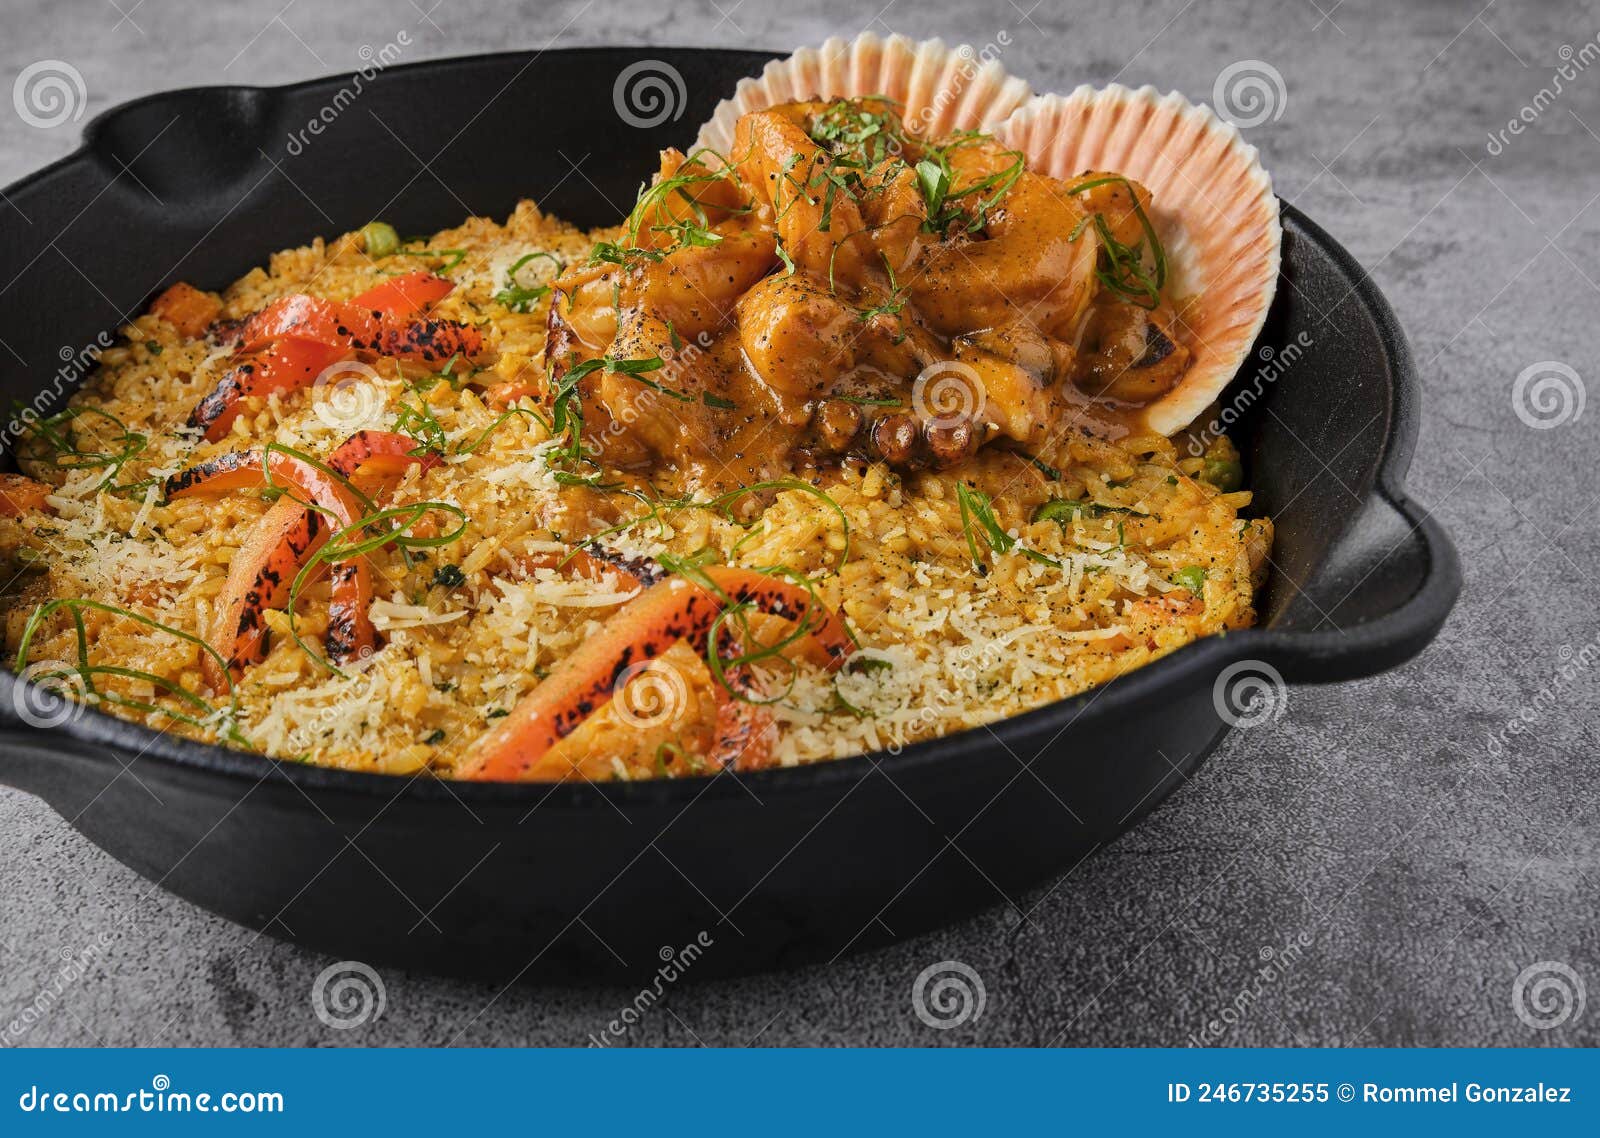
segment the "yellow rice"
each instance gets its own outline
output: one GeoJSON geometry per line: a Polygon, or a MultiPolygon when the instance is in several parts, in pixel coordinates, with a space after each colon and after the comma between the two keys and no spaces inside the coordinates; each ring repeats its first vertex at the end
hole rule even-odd
{"type": "MultiPolygon", "coordinates": [[[[49,598],[86,597],[127,612],[81,609],[92,663],[134,668],[200,694],[218,711],[197,727],[164,714],[196,709],[144,680],[95,675],[97,688],[164,711],[106,707],[157,728],[248,747],[281,759],[392,773],[453,772],[491,722],[526,694],[632,592],[624,577],[600,581],[516,568],[519,558],[614,527],[643,510],[634,499],[556,484],[541,458],[549,433],[530,413],[504,419],[481,400],[480,383],[542,381],[545,303],[522,315],[494,301],[512,264],[535,250],[579,260],[595,240],[522,203],[503,226],[481,218],[433,236],[427,248],[463,252],[413,258],[401,268],[436,268],[459,283],[437,314],[484,325],[492,367],[469,383],[411,384],[425,373],[385,360],[375,380],[252,401],[220,444],[199,443],[180,424],[229,366],[226,352],[187,340],[153,315],[132,321],[73,406],[103,410],[146,441],[141,452],[118,465],[65,470],[35,443],[22,445],[23,471],[54,486],[51,517],[0,518],[0,551],[14,568],[0,604],[12,664],[29,614],[49,598]],[[453,449],[483,443],[425,474],[408,473],[392,500],[451,502],[467,515],[466,535],[409,566],[398,552],[373,553],[377,599],[370,614],[387,643],[370,661],[336,676],[297,644],[286,612],[268,613],[273,645],[265,661],[247,671],[233,698],[205,690],[197,645],[132,619],[132,612],[203,639],[229,567],[269,504],[254,493],[161,502],[159,480],[214,454],[274,440],[322,458],[358,428],[394,429],[400,405],[429,411],[453,449]],[[433,583],[445,565],[459,567],[461,585],[433,583]]],[[[1018,455],[990,449],[959,469],[902,476],[884,466],[850,461],[818,483],[849,523],[818,497],[792,489],[736,502],[737,521],[702,508],[668,509],[601,540],[629,556],[693,555],[708,548],[727,563],[751,567],[786,565],[814,578],[820,598],[847,617],[867,659],[836,674],[774,665],[764,676],[780,726],[778,758],[787,765],[878,750],[988,722],[1091,688],[1201,637],[1254,622],[1253,597],[1273,534],[1268,520],[1242,518],[1249,492],[1223,493],[1194,477],[1201,465],[1156,436],[1108,443],[1071,429],[1037,457],[1061,472],[1059,483],[1018,455]],[[979,575],[957,497],[958,483],[986,494],[1019,546],[1001,554],[975,533],[979,575]],[[1043,501],[1065,495],[1101,504],[1063,524],[1028,520],[1043,501]],[[1194,567],[1204,570],[1203,610],[1173,578],[1194,567]],[[1026,557],[1024,548],[1060,562],[1060,568],[1026,557]]],[[[696,769],[691,752],[714,716],[709,674],[698,652],[679,644],[658,666],[650,722],[610,705],[561,746],[605,756],[604,773],[626,778],[696,769]]],[[[225,318],[241,318],[288,292],[345,299],[379,282],[394,261],[373,262],[354,234],[279,253],[222,292],[225,318]]],[[[35,634],[28,663],[79,664],[72,621],[57,612],[35,634]]],[[[329,590],[325,579],[301,593],[292,629],[319,649],[329,590]]],[[[79,429],[115,436],[108,423],[79,417],[79,429]]]]}

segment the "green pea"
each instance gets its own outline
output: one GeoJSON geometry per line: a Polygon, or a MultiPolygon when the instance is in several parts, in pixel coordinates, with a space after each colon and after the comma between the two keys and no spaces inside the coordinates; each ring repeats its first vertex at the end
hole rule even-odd
{"type": "Polygon", "coordinates": [[[1232,492],[1240,489],[1243,484],[1243,466],[1236,460],[1208,459],[1203,463],[1199,478],[1224,492],[1232,492]]]}
{"type": "Polygon", "coordinates": [[[364,243],[365,250],[369,256],[380,258],[388,256],[396,252],[400,244],[399,235],[392,225],[379,221],[373,221],[360,230],[364,243]]]}

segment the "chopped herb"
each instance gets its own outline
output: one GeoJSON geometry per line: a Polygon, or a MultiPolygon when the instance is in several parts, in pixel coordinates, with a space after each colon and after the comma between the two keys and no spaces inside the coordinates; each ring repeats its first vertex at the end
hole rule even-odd
{"type": "Polygon", "coordinates": [[[892,661],[881,657],[857,656],[849,661],[846,670],[852,674],[864,674],[889,670],[894,666],[892,661]]]}
{"type": "Polygon", "coordinates": [[[608,373],[625,375],[656,391],[682,402],[692,402],[692,396],[645,378],[644,374],[661,369],[665,365],[661,356],[633,359],[620,359],[609,355],[574,365],[563,379],[563,384],[569,377],[575,382],[591,373],[602,369],[608,373]]]}
{"type": "Polygon", "coordinates": [[[447,444],[446,432],[427,402],[420,394],[415,407],[403,401],[397,406],[394,427],[395,432],[406,434],[419,444],[418,450],[445,451],[447,444]]]}
{"type": "MultiPolygon", "coordinates": [[[[827,611],[817,596],[815,581],[787,565],[758,568],[751,571],[798,585],[808,594],[803,610],[807,617],[795,621],[791,630],[775,642],[764,643],[750,629],[749,616],[756,606],[752,600],[738,601],[722,592],[703,570],[707,557],[696,557],[685,562],[677,558],[671,566],[665,557],[660,562],[672,572],[682,574],[717,593],[726,604],[714,619],[706,635],[704,658],[714,678],[733,698],[746,703],[770,705],[787,698],[799,671],[784,651],[816,630],[813,621],[827,611]],[[769,662],[788,668],[789,684],[775,695],[763,699],[752,695],[747,685],[736,683],[733,676],[748,665],[769,662]]],[[[714,561],[715,551],[702,551],[714,561]]]]}
{"type": "Polygon", "coordinates": [[[882,303],[860,310],[859,317],[863,323],[878,315],[897,316],[902,311],[906,302],[906,292],[898,284],[893,267],[886,255],[880,254],[889,279],[891,291],[888,299],[882,303]]]}
{"type": "Polygon", "coordinates": [[[863,167],[875,166],[902,153],[909,142],[897,117],[893,112],[870,110],[866,102],[896,103],[884,96],[868,96],[860,100],[839,99],[832,103],[816,116],[809,131],[811,139],[837,155],[863,167]]]}
{"type": "Polygon", "coordinates": [[[552,286],[548,284],[526,287],[520,284],[517,275],[524,265],[541,258],[551,261],[558,276],[565,271],[565,263],[551,253],[541,251],[525,255],[512,264],[507,271],[507,286],[495,294],[493,299],[514,312],[528,313],[534,304],[550,292],[552,286]]]}
{"type": "MultiPolygon", "coordinates": [[[[448,273],[460,265],[466,259],[467,251],[463,249],[408,249],[402,248],[393,252],[394,256],[411,257],[440,262],[436,270],[441,273],[448,273]]],[[[398,275],[396,272],[389,275],[398,275]]]]}
{"type": "Polygon", "coordinates": [[[145,350],[153,355],[160,355],[163,351],[163,345],[157,341],[153,340],[149,340],[144,343],[145,350]]]}
{"type": "Polygon", "coordinates": [[[121,493],[142,490],[150,484],[149,480],[137,484],[115,485],[116,481],[127,463],[145,451],[149,441],[146,435],[131,430],[115,415],[94,407],[69,407],[53,415],[33,421],[20,417],[13,420],[12,429],[27,432],[49,449],[50,455],[37,460],[62,470],[105,469],[106,474],[95,489],[121,493]],[[109,423],[109,428],[99,425],[109,423]]]}
{"type": "MultiPolygon", "coordinates": [[[[287,605],[290,633],[301,650],[319,664],[341,677],[346,675],[301,637],[297,628],[296,607],[302,589],[326,565],[350,561],[392,544],[408,557],[413,550],[446,546],[460,539],[469,525],[465,511],[450,502],[424,501],[374,511],[335,531],[324,544],[309,557],[291,583],[287,605]],[[459,523],[453,528],[425,538],[410,532],[424,517],[437,512],[453,516],[459,523]]],[[[342,481],[371,510],[372,503],[345,479],[314,460],[309,461],[342,481]]],[[[275,444],[268,444],[267,449],[290,450],[275,444]]]]}
{"type": "Polygon", "coordinates": [[[664,254],[654,250],[620,246],[612,242],[597,242],[591,251],[589,259],[589,264],[610,263],[625,267],[632,263],[640,261],[658,262],[663,259],[664,254]]]}
{"type": "MultiPolygon", "coordinates": [[[[1119,242],[1102,214],[1094,213],[1090,217],[1100,238],[1103,263],[1096,271],[1097,278],[1108,288],[1142,307],[1153,310],[1160,305],[1160,292],[1167,280],[1167,264],[1164,249],[1131,184],[1126,178],[1119,175],[1108,175],[1073,186],[1069,192],[1079,194],[1109,184],[1120,184],[1129,194],[1133,211],[1140,223],[1145,240],[1130,247],[1119,242]],[[1147,246],[1151,259],[1151,269],[1145,268],[1145,253],[1147,246]]],[[[1083,229],[1081,223],[1074,231],[1073,238],[1083,229]]]]}
{"type": "Polygon", "coordinates": [[[954,219],[945,215],[945,200],[950,189],[951,172],[947,163],[931,158],[927,158],[918,162],[915,168],[918,187],[923,197],[927,218],[924,226],[930,232],[942,232],[945,224],[954,219]]]}
{"type": "Polygon", "coordinates": [[[459,587],[465,583],[466,578],[464,572],[457,564],[446,564],[436,569],[432,576],[432,583],[436,586],[451,588],[459,587]]]}
{"type": "Polygon", "coordinates": [[[1198,566],[1189,566],[1180,570],[1172,576],[1174,583],[1186,589],[1197,597],[1203,596],[1204,583],[1207,578],[1207,570],[1198,566]]]}
{"type": "MultiPolygon", "coordinates": [[[[706,147],[686,156],[678,172],[641,188],[628,220],[628,244],[637,247],[646,218],[653,214],[660,218],[669,199],[678,198],[688,205],[693,220],[664,221],[650,225],[650,232],[663,234],[671,239],[670,247],[711,247],[721,243],[722,235],[711,230],[709,216],[693,188],[736,178],[733,166],[721,155],[706,147]],[[701,159],[708,156],[720,163],[721,169],[711,170],[701,159]]],[[[749,207],[743,207],[735,212],[746,212],[749,207]]],[[[661,253],[655,253],[654,259],[660,260],[661,253]]]]}
{"type": "Polygon", "coordinates": [[[1055,521],[1064,528],[1079,514],[1092,518],[1100,518],[1110,514],[1119,514],[1143,518],[1152,516],[1126,507],[1109,505],[1091,501],[1060,498],[1046,501],[1036,508],[1030,520],[1034,522],[1055,521]]]}
{"type": "Polygon", "coordinates": [[[431,746],[443,742],[446,737],[446,732],[442,729],[435,729],[426,736],[423,740],[424,744],[431,746]]]}
{"type": "Polygon", "coordinates": [[[978,551],[977,537],[982,535],[992,554],[1003,554],[1016,550],[1031,560],[1057,568],[1062,567],[1060,562],[1019,544],[1018,539],[1001,527],[994,512],[992,500],[982,492],[968,487],[965,483],[957,483],[958,502],[963,529],[975,572],[980,576],[988,574],[978,551]],[[974,530],[974,521],[978,528],[974,530]]]}
{"type": "Polygon", "coordinates": [[[750,494],[770,490],[791,490],[813,496],[834,513],[840,522],[844,539],[839,562],[835,569],[842,567],[849,559],[851,543],[851,534],[848,516],[840,505],[826,492],[801,479],[785,478],[759,482],[727,492],[705,502],[687,502],[687,506],[697,506],[721,513],[728,521],[740,524],[731,511],[732,503],[750,494]]]}
{"type": "Polygon", "coordinates": [[[714,394],[708,391],[702,391],[702,402],[709,407],[725,410],[732,410],[737,408],[736,402],[714,394]]]}
{"type": "Polygon", "coordinates": [[[43,603],[34,609],[23,629],[17,651],[15,670],[64,698],[70,698],[61,687],[78,688],[86,701],[112,704],[145,714],[155,714],[202,729],[219,729],[226,738],[241,745],[251,746],[237,728],[237,698],[227,660],[203,639],[123,607],[83,598],[62,598],[43,603]],[[223,710],[167,677],[119,665],[90,664],[90,637],[82,613],[84,609],[116,615],[186,642],[200,649],[218,665],[228,687],[229,705],[223,710]],[[72,621],[77,647],[77,665],[29,671],[28,665],[31,643],[45,621],[64,610],[72,621]],[[178,700],[190,710],[179,711],[101,689],[95,682],[97,676],[115,677],[149,685],[178,700]],[[64,685],[58,683],[69,675],[77,676],[77,683],[64,685]]]}
{"type": "Polygon", "coordinates": [[[1058,482],[1064,480],[1061,472],[1035,456],[1023,452],[1019,452],[1033,467],[1039,471],[1049,480],[1058,482]]]}
{"type": "Polygon", "coordinates": [[[948,156],[954,150],[983,141],[987,136],[974,132],[960,132],[942,146],[929,148],[928,155],[917,166],[918,185],[923,195],[927,216],[924,229],[943,236],[953,227],[960,226],[968,233],[976,233],[987,226],[990,213],[1023,174],[1026,159],[1019,151],[1005,151],[1012,161],[1007,167],[958,190],[952,190],[953,175],[948,156]],[[969,213],[958,203],[969,197],[976,198],[976,203],[969,213]]]}

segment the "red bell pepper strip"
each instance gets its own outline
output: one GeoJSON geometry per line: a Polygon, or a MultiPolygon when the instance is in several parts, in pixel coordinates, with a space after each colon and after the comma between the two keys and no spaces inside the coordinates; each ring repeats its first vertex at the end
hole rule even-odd
{"type": "Polygon", "coordinates": [[[283,339],[291,337],[330,346],[350,347],[355,340],[369,341],[377,337],[380,321],[369,311],[356,309],[352,306],[303,294],[292,294],[273,301],[244,322],[237,349],[241,353],[257,351],[283,339]]]}
{"type": "Polygon", "coordinates": [[[407,316],[423,311],[447,296],[456,286],[449,280],[424,270],[394,277],[358,295],[350,301],[351,306],[393,316],[407,316]]]}
{"type": "Polygon", "coordinates": [[[453,282],[423,271],[390,279],[347,302],[331,301],[305,294],[291,294],[273,301],[247,320],[242,330],[238,347],[243,352],[254,351],[286,336],[353,348],[376,343],[387,328],[392,332],[404,328],[408,321],[454,290],[453,282]]]}
{"type": "MultiPolygon", "coordinates": [[[[287,482],[304,497],[285,496],[275,503],[234,561],[218,602],[210,640],[235,674],[265,658],[270,647],[264,622],[265,610],[285,607],[296,575],[334,531],[361,517],[361,502],[340,480],[290,455],[270,451],[267,462],[275,482],[287,482]],[[332,520],[303,505],[308,500],[335,515],[332,520]]],[[[362,494],[378,493],[382,483],[420,462],[425,468],[437,464],[437,455],[415,455],[415,440],[393,432],[365,431],[353,436],[333,452],[326,465],[339,476],[351,480],[362,494]]],[[[330,607],[328,651],[337,662],[377,643],[366,614],[371,598],[370,579],[359,559],[334,566],[334,597],[330,607]]],[[[167,490],[170,498],[263,485],[260,452],[247,451],[223,456],[169,479],[167,490]]],[[[209,654],[202,660],[208,684],[218,691],[227,685],[219,667],[209,654]]]]}
{"type": "Polygon", "coordinates": [[[302,339],[282,339],[238,364],[224,375],[215,388],[196,405],[188,420],[188,426],[202,430],[207,441],[218,441],[225,436],[241,409],[241,400],[247,396],[286,392],[312,386],[326,369],[350,355],[348,349],[302,339]]]}
{"type": "Polygon", "coordinates": [[[240,330],[237,351],[249,357],[230,370],[192,412],[188,424],[203,431],[208,442],[224,437],[244,397],[299,390],[311,385],[326,368],[357,351],[423,363],[440,364],[458,355],[474,356],[483,350],[481,331],[455,321],[416,317],[427,307],[450,293],[454,283],[425,271],[398,276],[342,304],[299,293],[277,299],[246,321],[240,330]]]}

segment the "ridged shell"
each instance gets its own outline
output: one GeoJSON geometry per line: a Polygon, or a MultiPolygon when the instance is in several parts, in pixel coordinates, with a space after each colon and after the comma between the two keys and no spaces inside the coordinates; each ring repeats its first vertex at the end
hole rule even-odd
{"type": "Polygon", "coordinates": [[[818,48],[803,48],[786,59],[769,62],[760,76],[741,80],[731,98],[723,100],[700,132],[697,145],[726,153],[732,148],[735,124],[741,115],[780,103],[817,98],[883,95],[902,104],[905,122],[915,133],[935,137],[960,129],[989,128],[1008,117],[1028,100],[1031,90],[1026,82],[1011,76],[983,52],[966,45],[952,48],[937,39],[917,43],[899,34],[884,38],[870,32],[847,41],[835,36],[818,48]]]}
{"type": "Polygon", "coordinates": [[[1100,90],[1082,85],[1069,96],[1041,95],[1028,101],[993,131],[1005,144],[1023,152],[1031,169],[1063,179],[1092,169],[1123,174],[1147,186],[1153,198],[1152,222],[1162,240],[1172,270],[1167,295],[1179,299],[1199,297],[1185,312],[1183,340],[1193,353],[1191,365],[1176,388],[1146,408],[1146,421],[1151,429],[1168,436],[1186,427],[1222,392],[1244,361],[1262,327],[1274,295],[1280,262],[1281,236],[1278,203],[1255,148],[1244,141],[1235,127],[1176,93],[1162,95],[1149,86],[1137,90],[1115,85],[1100,90]]]}

